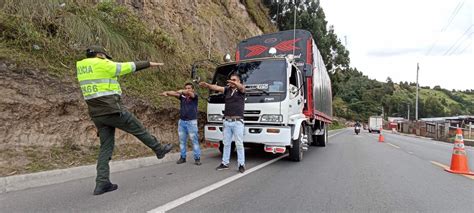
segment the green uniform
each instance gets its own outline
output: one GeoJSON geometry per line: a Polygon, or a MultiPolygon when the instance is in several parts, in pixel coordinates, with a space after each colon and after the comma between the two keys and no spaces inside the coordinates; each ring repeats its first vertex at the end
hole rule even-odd
{"type": "Polygon", "coordinates": [[[146,145],[156,152],[161,149],[161,145],[156,138],[147,131],[138,119],[123,106],[121,99],[121,90],[117,77],[127,74],[146,68],[150,66],[150,62],[133,62],[119,63],[106,59],[95,57],[93,58],[87,58],[77,62],[77,76],[83,96],[88,106],[90,116],[98,130],[100,139],[100,151],[97,163],[97,175],[96,182],[99,187],[110,182],[109,162],[111,159],[114,147],[114,143],[115,128],[118,128],[135,136],[146,145]]]}

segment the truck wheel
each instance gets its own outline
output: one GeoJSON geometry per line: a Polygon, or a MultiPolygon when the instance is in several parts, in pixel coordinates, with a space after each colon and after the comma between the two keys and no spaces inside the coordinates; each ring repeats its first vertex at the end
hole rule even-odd
{"type": "Polygon", "coordinates": [[[317,135],[317,145],[321,147],[325,147],[327,143],[328,139],[328,131],[325,125],[324,130],[324,134],[322,135],[317,135]]]}
{"type": "Polygon", "coordinates": [[[298,139],[292,141],[293,145],[292,148],[289,149],[289,159],[293,161],[298,162],[302,160],[303,158],[303,144],[302,140],[304,135],[303,128],[304,127],[300,128],[300,134],[298,139]]]}
{"type": "MultiPolygon", "coordinates": [[[[236,146],[234,141],[233,143],[232,141],[231,146],[230,154],[234,153],[236,150],[236,146]]],[[[219,145],[219,150],[221,154],[223,154],[223,150],[224,146],[222,140],[219,145]]]]}

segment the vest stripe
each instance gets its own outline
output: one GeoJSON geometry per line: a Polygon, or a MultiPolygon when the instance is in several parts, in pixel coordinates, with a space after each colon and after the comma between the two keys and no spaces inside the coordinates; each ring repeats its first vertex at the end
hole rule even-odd
{"type": "Polygon", "coordinates": [[[119,84],[118,81],[117,81],[113,79],[97,79],[95,80],[84,80],[79,82],[80,86],[83,86],[89,84],[95,84],[104,83],[115,84],[119,84]]]}
{"type": "Polygon", "coordinates": [[[115,76],[118,76],[116,77],[120,76],[121,68],[122,68],[120,63],[116,63],[116,71],[115,76]]]}
{"type": "Polygon", "coordinates": [[[87,100],[95,98],[109,95],[113,95],[116,94],[121,95],[121,92],[117,91],[107,91],[105,92],[99,92],[86,96],[84,96],[84,99],[87,100]]]}

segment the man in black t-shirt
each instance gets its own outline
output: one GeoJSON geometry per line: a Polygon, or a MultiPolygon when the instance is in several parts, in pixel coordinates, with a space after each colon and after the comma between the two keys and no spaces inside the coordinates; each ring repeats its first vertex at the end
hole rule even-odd
{"type": "Polygon", "coordinates": [[[215,169],[219,170],[229,169],[230,151],[232,140],[235,139],[236,148],[238,157],[239,171],[241,173],[245,172],[245,153],[243,144],[244,126],[243,117],[244,119],[245,91],[245,86],[241,83],[240,76],[234,72],[227,81],[227,87],[222,87],[217,85],[213,85],[203,82],[198,83],[202,87],[208,88],[215,91],[224,93],[225,99],[224,119],[223,123],[224,129],[223,145],[224,144],[222,160],[221,164],[215,169]]]}
{"type": "Polygon", "coordinates": [[[188,134],[192,142],[195,162],[196,165],[201,165],[200,158],[200,154],[201,154],[198,137],[198,127],[197,123],[198,109],[198,96],[194,91],[194,87],[192,83],[185,83],[184,90],[172,91],[166,91],[161,94],[164,96],[174,96],[180,100],[180,118],[178,122],[178,133],[180,144],[180,149],[181,153],[180,158],[177,162],[177,164],[181,164],[186,162],[186,155],[187,139],[188,134]]]}

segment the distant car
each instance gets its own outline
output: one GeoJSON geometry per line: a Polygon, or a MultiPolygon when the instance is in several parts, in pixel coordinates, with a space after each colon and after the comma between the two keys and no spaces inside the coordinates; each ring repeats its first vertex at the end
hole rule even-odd
{"type": "Polygon", "coordinates": [[[367,130],[367,125],[364,124],[363,127],[364,130],[367,130]]]}

